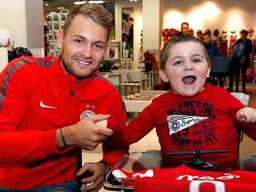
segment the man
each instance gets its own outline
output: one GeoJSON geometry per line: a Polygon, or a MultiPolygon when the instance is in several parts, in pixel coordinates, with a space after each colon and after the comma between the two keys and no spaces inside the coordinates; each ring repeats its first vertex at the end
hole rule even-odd
{"type": "Polygon", "coordinates": [[[187,22],[182,22],[180,30],[181,30],[181,34],[183,35],[187,35],[189,30],[189,23],[187,22]]]}
{"type": "Polygon", "coordinates": [[[209,34],[204,34],[202,38],[202,42],[209,56],[216,56],[218,55],[218,51],[217,47],[212,44],[211,38],[209,34]]]}
{"type": "MultiPolygon", "coordinates": [[[[209,57],[213,59],[214,59],[215,56],[218,56],[218,51],[217,47],[212,44],[211,38],[209,34],[210,33],[205,33],[202,38],[202,42],[206,50],[209,57]]],[[[210,75],[210,83],[214,85],[219,85],[220,87],[224,87],[224,77],[221,76],[213,72],[211,72],[210,75]]]]}
{"type": "Polygon", "coordinates": [[[247,38],[248,32],[249,31],[243,30],[241,32],[241,38],[237,40],[237,41],[233,46],[232,54],[231,55],[230,68],[229,87],[229,91],[231,92],[233,91],[233,87],[234,75],[235,77],[236,85],[235,92],[238,92],[239,86],[240,70],[241,68],[242,78],[242,92],[246,94],[246,75],[247,69],[251,67],[250,58],[250,54],[252,51],[252,42],[251,40],[247,38]]]}
{"type": "Polygon", "coordinates": [[[0,113],[0,189],[4,191],[20,190],[55,191],[80,191],[80,182],[93,183],[83,188],[83,191],[99,190],[102,185],[107,160],[110,164],[116,163],[127,150],[127,147],[122,145],[122,134],[126,121],[126,115],[121,98],[115,87],[101,77],[97,71],[100,66],[106,50],[109,31],[112,23],[112,17],[110,13],[99,5],[86,3],[75,8],[69,15],[65,23],[63,31],[58,37],[58,44],[62,49],[62,53],[59,58],[50,57],[42,58],[22,57],[11,62],[0,75],[1,86],[0,113]],[[80,172],[76,175],[80,155],[82,149],[92,150],[107,138],[103,144],[104,156],[104,161],[86,164],[83,169],[85,173],[92,175],[79,181],[75,176],[84,177],[80,172]],[[111,116],[106,115],[92,116],[96,114],[110,114],[111,116]],[[112,150],[111,157],[107,151],[112,150]],[[112,153],[118,148],[117,153],[112,153]]]}

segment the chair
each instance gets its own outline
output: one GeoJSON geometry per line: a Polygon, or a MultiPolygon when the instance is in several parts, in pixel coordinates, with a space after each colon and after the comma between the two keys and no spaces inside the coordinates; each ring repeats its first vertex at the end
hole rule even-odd
{"type": "Polygon", "coordinates": [[[216,85],[218,84],[218,80],[221,87],[223,87],[224,81],[224,77],[228,76],[229,74],[229,69],[230,57],[228,56],[211,56],[209,57],[211,64],[210,81],[211,84],[216,85]]]}
{"type": "Polygon", "coordinates": [[[242,93],[236,92],[231,92],[230,94],[237,98],[238,100],[242,102],[242,104],[245,104],[243,105],[248,106],[250,97],[250,95],[242,93]]]}
{"type": "Polygon", "coordinates": [[[131,92],[131,94],[134,94],[134,87],[138,88],[137,89],[138,94],[140,92],[141,84],[141,75],[138,75],[138,73],[142,74],[141,73],[140,71],[129,71],[124,74],[123,73],[123,77],[125,74],[125,77],[124,76],[122,83],[120,85],[125,88],[125,96],[129,95],[128,94],[128,87],[130,88],[131,92]],[[126,82],[124,79],[125,79],[126,76],[126,82]]]}

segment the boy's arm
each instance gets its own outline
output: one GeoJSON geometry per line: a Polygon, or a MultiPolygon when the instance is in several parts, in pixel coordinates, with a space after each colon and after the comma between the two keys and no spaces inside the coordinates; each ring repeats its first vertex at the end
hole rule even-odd
{"type": "Polygon", "coordinates": [[[244,133],[254,140],[256,140],[256,109],[255,109],[248,107],[244,107],[237,112],[236,116],[238,123],[239,126],[244,133]]]}
{"type": "Polygon", "coordinates": [[[253,108],[247,107],[245,107],[241,109],[237,112],[236,117],[236,119],[241,122],[251,123],[255,123],[256,121],[256,110],[253,108]]]}

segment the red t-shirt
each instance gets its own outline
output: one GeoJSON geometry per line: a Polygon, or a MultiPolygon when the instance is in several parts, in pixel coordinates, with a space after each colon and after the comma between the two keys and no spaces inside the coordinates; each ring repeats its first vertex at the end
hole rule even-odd
{"type": "MultiPolygon", "coordinates": [[[[230,153],[223,154],[203,155],[200,157],[204,160],[212,162],[217,161],[227,161],[238,157],[239,139],[240,132],[236,129],[239,127],[250,136],[255,139],[256,137],[256,124],[238,124],[235,117],[237,111],[244,107],[242,103],[234,97],[225,89],[206,84],[204,90],[192,97],[187,97],[179,96],[171,92],[166,93],[154,99],[150,105],[145,108],[139,117],[130,122],[126,131],[126,137],[129,143],[134,143],[143,137],[155,127],[161,148],[161,151],[166,152],[192,151],[196,149],[203,150],[229,150],[230,153]]],[[[187,158],[191,159],[191,157],[179,156],[176,158],[187,158]]]]}

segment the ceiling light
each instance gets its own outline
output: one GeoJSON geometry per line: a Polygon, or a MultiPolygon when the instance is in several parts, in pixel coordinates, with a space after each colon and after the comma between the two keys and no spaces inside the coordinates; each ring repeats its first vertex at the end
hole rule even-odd
{"type": "Polygon", "coordinates": [[[96,0],[94,1],[89,1],[89,3],[104,3],[104,0],[97,0],[99,1],[96,0]]]}
{"type": "Polygon", "coordinates": [[[95,0],[93,1],[75,1],[74,4],[77,5],[84,4],[88,2],[89,3],[104,3],[104,1],[102,0],[97,0],[99,1],[95,0]]]}
{"type": "Polygon", "coordinates": [[[85,1],[75,1],[74,4],[77,5],[83,4],[87,2],[85,1]]]}

